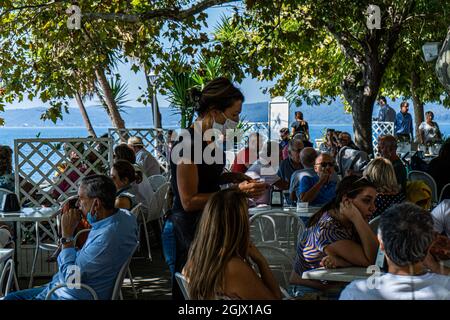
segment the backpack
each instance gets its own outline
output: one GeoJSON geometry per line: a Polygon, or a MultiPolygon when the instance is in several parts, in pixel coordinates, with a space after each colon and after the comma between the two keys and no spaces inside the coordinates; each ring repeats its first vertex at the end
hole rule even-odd
{"type": "Polygon", "coordinates": [[[344,177],[349,170],[357,174],[361,174],[369,162],[368,154],[366,152],[350,148],[346,146],[340,149],[337,156],[338,172],[344,177]]]}

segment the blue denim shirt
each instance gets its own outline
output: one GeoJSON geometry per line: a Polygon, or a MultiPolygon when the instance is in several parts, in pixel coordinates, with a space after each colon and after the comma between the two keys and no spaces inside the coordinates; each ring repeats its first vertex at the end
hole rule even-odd
{"type": "Polygon", "coordinates": [[[395,124],[395,134],[400,134],[411,135],[412,140],[413,138],[413,126],[412,117],[410,113],[403,114],[400,112],[396,115],[395,124]]]}
{"type": "MultiPolygon", "coordinates": [[[[138,231],[136,217],[127,210],[117,209],[113,215],[92,224],[92,228],[90,232],[87,240],[82,249],[77,252],[74,248],[66,248],[62,250],[58,257],[58,263],[59,269],[58,273],[54,275],[52,280],[40,294],[35,298],[40,300],[45,298],[49,290],[58,284],[67,283],[73,283],[70,280],[73,275],[72,266],[77,266],[81,272],[81,283],[91,286],[97,294],[100,300],[106,300],[111,298],[116,278],[120,269],[132,253],[137,244],[138,238],[138,231]]],[[[78,289],[60,288],[51,296],[51,300],[88,300],[92,298],[89,292],[83,289],[78,289]]]]}
{"type": "MultiPolygon", "coordinates": [[[[333,180],[326,184],[322,186],[322,187],[314,200],[310,202],[310,206],[321,206],[325,204],[329,201],[334,198],[337,182],[333,180]]],[[[301,194],[310,190],[319,180],[319,176],[316,174],[312,176],[305,176],[301,178],[299,185],[296,191],[297,198],[300,198],[301,194]]]]}
{"type": "Polygon", "coordinates": [[[383,122],[394,122],[396,117],[396,114],[393,108],[388,105],[383,106],[385,107],[380,107],[380,108],[377,120],[383,122]]]}

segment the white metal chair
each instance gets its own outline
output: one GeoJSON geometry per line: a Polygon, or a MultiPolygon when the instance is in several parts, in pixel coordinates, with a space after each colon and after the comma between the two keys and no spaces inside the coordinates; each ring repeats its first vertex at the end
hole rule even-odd
{"type": "MultiPolygon", "coordinates": [[[[98,296],[94,289],[86,284],[80,283],[81,284],[76,284],[80,286],[80,288],[87,290],[91,295],[93,298],[93,300],[98,300],[98,296]]],[[[54,287],[50,290],[48,292],[46,296],[45,300],[50,300],[51,295],[57,290],[64,287],[68,287],[69,286],[65,283],[61,284],[59,284],[54,287]]]]}
{"type": "Polygon", "coordinates": [[[277,280],[281,288],[288,290],[289,286],[289,281],[290,277],[293,267],[294,262],[293,258],[284,251],[282,249],[271,246],[263,245],[256,245],[257,248],[266,259],[272,272],[277,280]]]}
{"type": "Polygon", "coordinates": [[[131,253],[129,257],[126,261],[122,266],[117,276],[114,287],[112,295],[111,300],[123,300],[123,298],[121,290],[126,273],[128,272],[132,286],[135,298],[136,299],[137,299],[137,295],[133,282],[129,266],[132,258],[135,252],[139,245],[139,243],[137,243],[134,249],[131,253]]]}
{"type": "Polygon", "coordinates": [[[150,183],[151,184],[154,191],[156,192],[160,186],[167,182],[167,180],[165,176],[161,175],[155,175],[148,177],[148,179],[150,183]]]}
{"type": "Polygon", "coordinates": [[[4,263],[2,272],[0,278],[0,297],[4,297],[4,296],[8,295],[13,285],[13,281],[14,281],[14,285],[16,290],[20,290],[19,287],[17,278],[15,272],[15,264],[13,258],[10,258],[4,263]],[[4,288],[4,293],[3,291],[4,288]]]}
{"type": "Polygon", "coordinates": [[[414,170],[413,170],[408,173],[408,180],[412,181],[421,180],[425,182],[431,189],[432,193],[432,201],[433,203],[437,203],[438,201],[437,186],[435,181],[433,177],[427,173],[422,171],[414,170]]]}
{"type": "Polygon", "coordinates": [[[142,203],[138,203],[133,209],[132,207],[131,213],[132,213],[137,217],[138,221],[139,238],[140,240],[141,225],[143,225],[144,229],[144,234],[148,251],[148,257],[150,261],[152,261],[152,257],[151,253],[149,235],[148,237],[147,222],[148,222],[146,218],[146,210],[145,205],[144,207],[142,203]]]}
{"type": "Polygon", "coordinates": [[[188,291],[188,283],[187,279],[181,274],[182,273],[176,272],[175,275],[176,280],[180,288],[185,299],[186,300],[191,300],[188,291]]]}
{"type": "MultiPolygon", "coordinates": [[[[129,269],[129,264],[128,262],[127,269],[128,267],[127,272],[130,279],[131,287],[132,285],[133,294],[136,300],[138,298],[137,291],[135,287],[133,279],[130,268],[129,269]]],[[[75,235],[74,240],[75,245],[77,241],[77,240],[80,235],[85,233],[90,232],[90,229],[82,229],[84,230],[81,230],[75,235]]],[[[136,250],[137,249],[133,250],[133,254],[131,255],[130,262],[133,255],[136,250]]],[[[137,245],[136,248],[138,247],[137,245]]],[[[82,248],[77,248],[80,249],[82,248]]]]}
{"type": "Polygon", "coordinates": [[[250,219],[250,229],[252,241],[257,245],[266,245],[278,248],[284,250],[287,254],[295,253],[298,237],[302,234],[305,229],[303,221],[296,214],[289,212],[282,211],[278,212],[263,212],[253,215],[250,219]]]}
{"type": "Polygon", "coordinates": [[[444,186],[441,191],[439,199],[439,203],[446,199],[450,199],[450,183],[449,183],[445,185],[444,186]]]}
{"type": "Polygon", "coordinates": [[[167,196],[170,185],[170,182],[166,182],[158,188],[158,189],[155,193],[154,200],[155,204],[152,208],[152,213],[149,218],[148,221],[159,220],[161,229],[162,227],[162,222],[161,220],[163,216],[167,210],[167,196]]]}

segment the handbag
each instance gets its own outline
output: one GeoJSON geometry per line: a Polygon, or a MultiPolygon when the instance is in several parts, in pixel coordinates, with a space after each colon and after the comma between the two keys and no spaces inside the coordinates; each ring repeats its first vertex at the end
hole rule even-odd
{"type": "Polygon", "coordinates": [[[1,204],[1,208],[3,212],[16,212],[21,210],[21,208],[17,195],[13,193],[9,193],[3,196],[3,200],[1,204]]]}

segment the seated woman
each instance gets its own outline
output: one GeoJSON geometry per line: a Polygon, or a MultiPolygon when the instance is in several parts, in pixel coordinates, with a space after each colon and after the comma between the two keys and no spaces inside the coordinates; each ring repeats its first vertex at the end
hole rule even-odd
{"type": "Polygon", "coordinates": [[[363,175],[376,185],[375,186],[378,193],[375,201],[376,209],[373,215],[374,218],[380,215],[394,204],[400,203],[406,200],[406,195],[400,191],[401,187],[397,181],[392,163],[388,159],[379,157],[370,162],[364,171],[363,175]]]}
{"type": "Polygon", "coordinates": [[[347,176],[337,185],[336,197],[324,206],[315,214],[311,217],[301,239],[298,243],[297,254],[290,280],[291,286],[291,296],[302,297],[310,293],[320,293],[333,289],[334,285],[316,280],[301,279],[303,272],[323,266],[329,268],[355,266],[361,266],[365,267],[374,264],[377,253],[378,245],[377,237],[371,229],[367,222],[375,210],[376,188],[368,179],[352,176],[347,176]]]}
{"type": "Polygon", "coordinates": [[[208,201],[200,219],[196,235],[190,248],[186,265],[182,271],[189,283],[188,293],[192,299],[281,299],[281,294],[279,286],[269,267],[266,260],[254,245],[250,241],[250,234],[248,213],[247,198],[245,194],[235,189],[227,189],[215,193],[208,201]],[[249,258],[258,266],[261,276],[259,276],[251,266],[249,258]]]}
{"type": "Polygon", "coordinates": [[[133,191],[132,184],[136,179],[136,173],[134,168],[132,164],[125,160],[116,160],[111,169],[111,177],[117,189],[115,207],[130,210],[137,205],[136,195],[133,191]]]}

